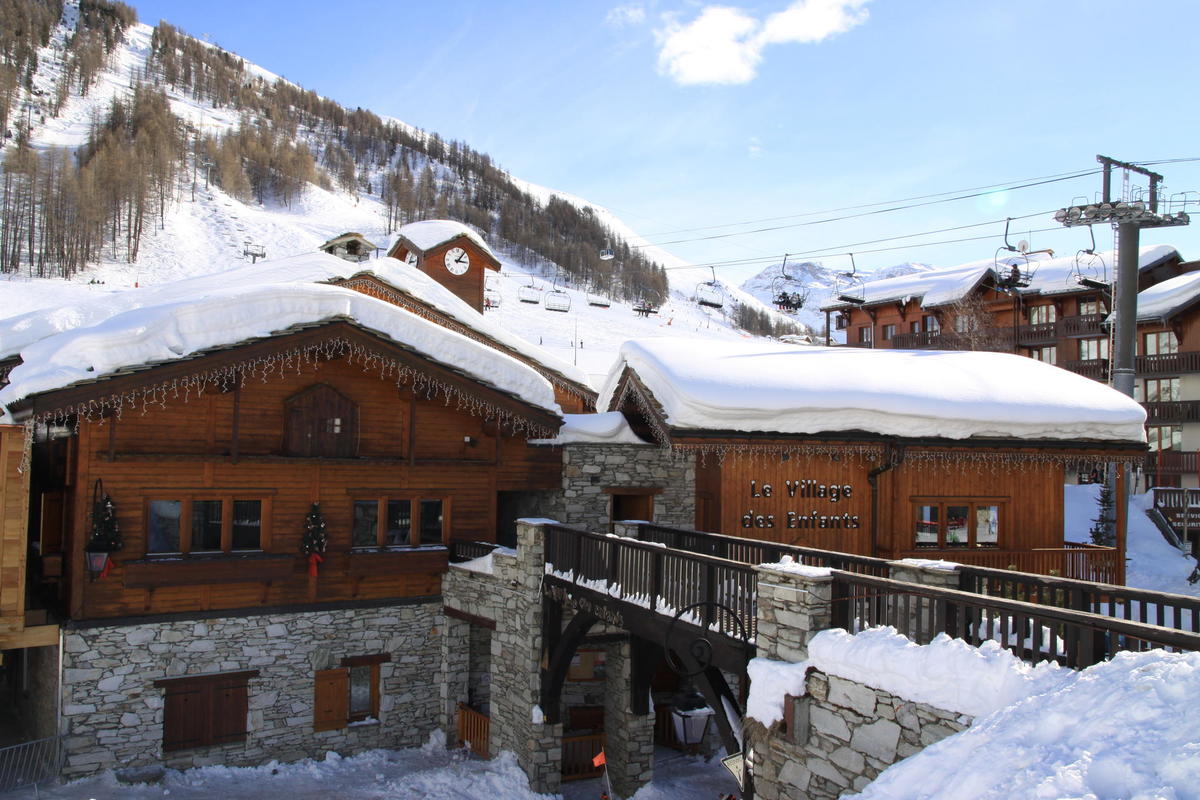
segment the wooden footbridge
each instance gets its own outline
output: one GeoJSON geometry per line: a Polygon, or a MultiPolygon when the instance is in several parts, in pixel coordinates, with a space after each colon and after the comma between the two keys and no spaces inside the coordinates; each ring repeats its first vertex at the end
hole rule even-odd
{"type": "Polygon", "coordinates": [[[647,714],[651,673],[660,656],[696,684],[711,706],[726,749],[739,752],[740,705],[725,676],[736,675],[744,682],[746,664],[755,654],[758,613],[758,564],[774,564],[789,555],[798,564],[829,568],[832,584],[831,625],[853,632],[888,624],[919,643],[943,632],[977,645],[992,639],[1026,661],[1052,660],[1077,669],[1105,660],[1118,651],[1163,648],[1182,651],[1200,650],[1200,599],[1111,585],[963,565],[957,569],[958,587],[929,586],[894,579],[901,562],[641,523],[620,526],[627,535],[601,534],[561,525],[545,525],[544,632],[549,658],[542,675],[542,706],[549,722],[558,721],[562,687],[573,655],[593,625],[604,623],[628,631],[631,636],[633,713],[647,714]],[[566,607],[576,612],[564,629],[562,624],[566,607]]]}

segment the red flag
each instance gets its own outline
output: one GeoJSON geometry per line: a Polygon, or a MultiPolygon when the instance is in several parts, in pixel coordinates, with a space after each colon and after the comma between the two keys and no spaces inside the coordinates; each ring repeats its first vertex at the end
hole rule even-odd
{"type": "Polygon", "coordinates": [[[601,750],[600,753],[593,758],[593,764],[596,768],[606,764],[606,759],[605,754],[603,750],[601,750]]]}

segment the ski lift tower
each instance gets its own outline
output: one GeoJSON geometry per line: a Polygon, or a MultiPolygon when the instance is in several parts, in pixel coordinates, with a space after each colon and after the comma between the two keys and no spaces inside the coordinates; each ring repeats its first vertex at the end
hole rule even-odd
{"type": "Polygon", "coordinates": [[[265,246],[252,243],[251,240],[244,240],[243,256],[252,258],[252,264],[256,263],[258,258],[265,258],[265,246]]]}

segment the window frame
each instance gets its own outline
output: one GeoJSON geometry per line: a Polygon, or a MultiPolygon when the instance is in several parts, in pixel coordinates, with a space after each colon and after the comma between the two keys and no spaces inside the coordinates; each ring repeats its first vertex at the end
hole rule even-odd
{"type": "Polygon", "coordinates": [[[246,741],[249,732],[248,717],[248,681],[260,675],[259,669],[233,672],[184,676],[155,680],[152,685],[163,690],[162,749],[165,753],[246,741]],[[179,738],[180,730],[196,735],[192,738],[179,738]],[[191,695],[190,702],[182,699],[191,695]],[[168,740],[169,732],[175,735],[168,740]]]}
{"type": "Polygon", "coordinates": [[[913,526],[910,542],[912,550],[927,551],[966,551],[1003,549],[1003,542],[1006,533],[1008,512],[1007,507],[1010,497],[963,497],[915,496],[910,498],[910,519],[913,526]],[[960,545],[948,545],[946,539],[949,520],[946,508],[964,506],[968,507],[968,534],[967,541],[960,545]],[[938,508],[937,535],[937,543],[919,543],[916,538],[916,526],[921,520],[919,508],[933,505],[938,508]],[[977,507],[992,506],[997,507],[996,539],[994,543],[977,543],[977,507]]]}
{"type": "Polygon", "coordinates": [[[184,555],[207,556],[226,556],[266,552],[270,546],[273,491],[253,489],[244,491],[238,490],[212,490],[184,492],[156,491],[146,494],[143,499],[143,522],[144,554],[146,558],[152,558],[184,555]],[[175,550],[151,550],[151,533],[152,505],[156,502],[180,502],[178,537],[179,548],[175,550]],[[193,541],[195,537],[193,513],[195,502],[221,501],[221,532],[219,549],[198,549],[193,541]],[[257,547],[234,549],[233,542],[235,519],[234,511],[236,502],[259,502],[259,539],[257,547]]]}
{"type": "Polygon", "coordinates": [[[431,546],[448,546],[450,540],[452,496],[442,490],[349,490],[351,527],[350,534],[350,547],[352,552],[367,552],[375,550],[399,550],[431,546]],[[410,505],[409,542],[402,544],[387,543],[388,504],[394,501],[408,501],[410,505]],[[354,539],[355,504],[376,501],[376,526],[375,545],[355,544],[354,539]],[[441,539],[438,545],[421,541],[423,512],[422,501],[437,501],[441,503],[441,539]]]}
{"type": "Polygon", "coordinates": [[[1053,365],[1057,365],[1057,345],[1047,345],[1027,348],[1027,356],[1034,360],[1053,365]]]}
{"type": "Polygon", "coordinates": [[[1179,352],[1179,340],[1174,331],[1168,330],[1164,331],[1155,331],[1143,332],[1140,339],[1141,355],[1173,355],[1179,352]],[[1153,348],[1150,342],[1154,342],[1153,348]],[[1166,345],[1164,350],[1164,341],[1166,345]]]}
{"type": "Polygon", "coordinates": [[[382,664],[392,662],[391,653],[378,653],[365,655],[344,657],[340,659],[338,667],[315,671],[314,677],[314,690],[312,727],[314,732],[342,729],[356,723],[363,723],[371,719],[380,722],[382,664]],[[370,691],[369,710],[355,713],[352,708],[352,692],[351,671],[357,668],[369,668],[370,691]],[[322,691],[336,696],[323,696],[322,691]]]}
{"type": "Polygon", "coordinates": [[[897,324],[883,324],[881,330],[881,335],[882,341],[890,341],[895,338],[897,331],[897,324]]]}
{"type": "Polygon", "coordinates": [[[858,336],[857,341],[858,344],[873,344],[873,326],[869,325],[865,326],[858,326],[857,331],[858,336]]]}
{"type": "Polygon", "coordinates": [[[1027,314],[1028,320],[1030,325],[1049,324],[1057,322],[1057,307],[1052,303],[1027,306],[1027,314]]]}
{"type": "Polygon", "coordinates": [[[1090,337],[1078,339],[1079,356],[1079,360],[1083,361],[1092,360],[1107,360],[1110,356],[1109,346],[1107,337],[1090,337]],[[1093,354],[1085,352],[1094,345],[1097,353],[1093,354]]]}

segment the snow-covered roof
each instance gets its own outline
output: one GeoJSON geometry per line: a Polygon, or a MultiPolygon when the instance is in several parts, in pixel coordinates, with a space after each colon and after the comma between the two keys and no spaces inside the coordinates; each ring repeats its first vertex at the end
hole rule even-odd
{"type": "MultiPolygon", "coordinates": [[[[988,258],[949,268],[926,271],[880,280],[866,282],[859,287],[852,287],[847,293],[861,296],[867,305],[888,302],[906,302],[911,299],[918,299],[923,307],[934,307],[957,302],[992,274],[997,264],[1015,266],[1032,278],[1029,286],[1020,290],[1022,294],[1052,294],[1081,291],[1076,279],[1081,272],[1089,276],[1096,271],[1106,270],[1110,281],[1115,271],[1115,252],[1099,252],[1095,258],[1084,256],[1077,261],[1075,254],[1056,258],[1044,253],[1035,253],[1025,256],[1009,254],[999,259],[988,258]]],[[[1148,245],[1139,249],[1139,270],[1148,269],[1177,254],[1177,250],[1171,245],[1148,245]]],[[[825,307],[831,309],[849,308],[854,304],[835,302],[825,307]]]]}
{"type": "Polygon", "coordinates": [[[489,256],[495,259],[494,254],[481,236],[470,227],[460,222],[449,220],[427,220],[406,224],[397,231],[398,237],[406,240],[423,253],[460,236],[466,236],[489,256]]]}
{"type": "Polygon", "coordinates": [[[393,258],[381,258],[356,264],[324,252],[315,252],[243,266],[225,271],[151,287],[114,292],[84,302],[47,309],[40,309],[0,321],[0,359],[12,358],[34,342],[61,332],[96,324],[124,311],[205,296],[233,288],[245,289],[262,284],[328,282],[362,274],[374,276],[384,283],[427,304],[467,327],[509,348],[576,383],[591,388],[584,371],[499,326],[467,304],[431,277],[393,258]]]}
{"type": "Polygon", "coordinates": [[[369,241],[363,234],[356,232],[348,232],[332,238],[317,247],[318,249],[327,251],[337,245],[355,240],[361,241],[370,249],[377,249],[377,245],[369,241]]]}
{"type": "Polygon", "coordinates": [[[695,342],[664,338],[627,341],[600,394],[599,407],[610,408],[626,367],[632,370],[664,411],[667,425],[675,431],[723,431],[749,433],[808,434],[855,431],[905,437],[1097,440],[1144,442],[1145,409],[1128,397],[1104,385],[1059,368],[1021,356],[986,352],[907,351],[883,349],[800,347],[768,342],[695,342]]]}
{"type": "Polygon", "coordinates": [[[46,337],[22,349],[23,363],[12,369],[9,385],[0,391],[0,405],[8,406],[24,397],[111,375],[122,369],[177,360],[214,347],[231,346],[299,326],[345,318],[485,384],[516,397],[530,405],[561,414],[550,382],[521,361],[386,302],[349,289],[327,285],[290,282],[215,290],[199,297],[169,301],[124,311],[98,322],[46,337]]]}
{"type": "Polygon", "coordinates": [[[1142,322],[1165,321],[1200,299],[1200,271],[1183,274],[1154,285],[1138,293],[1137,302],[1137,321],[1142,322]]]}
{"type": "Polygon", "coordinates": [[[563,414],[564,421],[555,438],[542,440],[531,440],[530,444],[551,444],[555,445],[570,444],[647,444],[633,432],[623,414],[618,411],[587,414],[563,414]]]}

